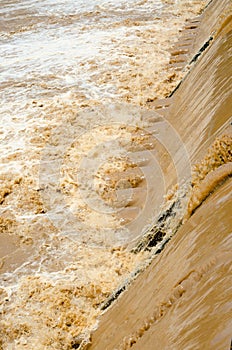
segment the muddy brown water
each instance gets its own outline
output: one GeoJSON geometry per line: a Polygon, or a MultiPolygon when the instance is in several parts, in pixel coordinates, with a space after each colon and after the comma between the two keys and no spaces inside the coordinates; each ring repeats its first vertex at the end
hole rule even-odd
{"type": "MultiPolygon", "coordinates": [[[[197,1],[193,3],[162,1],[160,7],[153,9],[152,1],[138,2],[132,12],[122,3],[119,11],[107,7],[88,9],[83,15],[66,13],[54,13],[52,0],[49,12],[32,6],[25,26],[20,25],[26,9],[18,9],[17,22],[8,13],[1,28],[4,52],[7,59],[4,71],[1,139],[2,145],[0,184],[1,219],[0,224],[1,233],[0,348],[5,349],[61,349],[86,348],[90,338],[90,330],[97,329],[92,335],[92,348],[100,350],[136,348],[140,349],[169,348],[204,348],[221,349],[229,344],[230,306],[229,270],[231,187],[230,175],[231,149],[231,42],[230,1],[211,1],[201,16],[186,23],[185,19],[196,15],[206,2],[197,1]],[[169,239],[176,231],[183,217],[187,221],[165,247],[161,254],[154,258],[155,251],[163,249],[162,242],[146,251],[147,240],[140,242],[142,235],[149,239],[149,230],[169,239]],[[113,300],[110,295],[121,285],[128,290],[113,300]],[[79,32],[81,55],[71,43],[79,32]],[[90,46],[100,49],[86,57],[86,38],[90,46]],[[170,94],[182,76],[185,80],[171,97],[160,100],[170,94]],[[173,50],[173,43],[179,36],[179,28],[183,29],[181,40],[173,50]],[[95,43],[88,30],[99,34],[95,43]],[[139,11],[153,11],[146,18],[139,11]],[[55,54],[57,42],[62,55],[55,54]],[[200,188],[208,178],[206,190],[200,188]],[[143,248],[134,253],[137,243],[143,248]],[[114,301],[102,311],[109,299],[114,301]],[[104,22],[109,14],[112,23],[104,22]],[[189,192],[192,171],[193,187],[189,192]],[[124,10],[127,18],[120,18],[124,10]],[[108,49],[113,56],[104,54],[108,49]]],[[[10,12],[15,3],[4,1],[10,12]]]]}
{"type": "MultiPolygon", "coordinates": [[[[232,209],[231,154],[231,109],[232,105],[231,54],[232,37],[231,26],[231,4],[225,2],[219,12],[212,11],[218,4],[215,0],[206,14],[206,22],[201,23],[203,29],[199,36],[206,35],[208,29],[208,37],[214,33],[214,40],[212,44],[200,58],[170,100],[153,103],[178,130],[193,162],[198,164],[191,199],[195,204],[195,210],[190,212],[182,226],[145,271],[140,274],[138,278],[126,287],[126,292],[119,296],[101,318],[98,329],[94,332],[88,349],[177,349],[230,349],[232,325],[231,312],[232,291],[231,286],[231,230],[232,226],[231,213],[232,209]],[[220,162],[226,149],[227,169],[224,176],[220,177],[224,164],[220,162]],[[221,143],[223,137],[228,138],[228,144],[219,151],[221,143]],[[215,24],[216,17],[220,23],[218,28],[215,24]],[[209,26],[211,15],[214,26],[209,26]]],[[[185,173],[184,162],[182,164],[182,177],[185,173]]]]}

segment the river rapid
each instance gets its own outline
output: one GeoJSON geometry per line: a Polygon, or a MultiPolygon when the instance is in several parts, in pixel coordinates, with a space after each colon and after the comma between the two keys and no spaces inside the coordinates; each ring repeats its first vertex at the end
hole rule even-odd
{"type": "Polygon", "coordinates": [[[2,0],[0,6],[0,41],[1,45],[0,72],[1,105],[0,110],[0,145],[1,149],[0,180],[0,280],[0,348],[4,350],[39,349],[71,349],[74,339],[86,336],[96,326],[101,304],[134,270],[149,257],[147,251],[135,254],[121,247],[130,242],[133,237],[129,224],[142,217],[140,231],[151,224],[154,212],[146,207],[146,203],[157,203],[167,192],[155,157],[143,153],[145,141],[152,149],[154,140],[151,134],[154,118],[143,119],[140,107],[147,109],[147,102],[168,96],[186,72],[169,66],[170,52],[187,20],[201,12],[208,1],[162,0],[93,1],[53,0],[2,0]],[[147,163],[157,175],[164,189],[158,200],[150,187],[153,181],[146,171],[147,163]]]}

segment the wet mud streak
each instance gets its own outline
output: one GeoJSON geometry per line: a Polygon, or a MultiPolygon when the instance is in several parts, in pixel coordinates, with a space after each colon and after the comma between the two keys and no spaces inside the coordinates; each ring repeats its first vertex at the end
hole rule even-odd
{"type": "Polygon", "coordinates": [[[171,202],[166,204],[168,208],[161,212],[155,224],[153,224],[149,230],[144,234],[142,238],[137,245],[132,251],[135,253],[137,253],[143,250],[150,250],[153,254],[157,254],[161,252],[167,242],[170,238],[170,231],[173,236],[180,225],[181,219],[180,215],[183,199],[185,196],[185,192],[182,198],[175,199],[174,201],[169,201],[171,202]],[[158,246],[156,250],[154,248],[158,246]]]}
{"type": "Polygon", "coordinates": [[[126,285],[125,283],[124,285],[119,288],[113,293],[112,293],[111,297],[106,300],[102,306],[101,309],[102,310],[104,311],[105,310],[118,298],[121,293],[125,291],[127,286],[126,285]]]}
{"type": "Polygon", "coordinates": [[[209,38],[204,44],[198,52],[192,59],[190,62],[191,65],[194,62],[196,62],[203,52],[208,48],[210,44],[213,39],[213,38],[211,35],[209,38]]]}

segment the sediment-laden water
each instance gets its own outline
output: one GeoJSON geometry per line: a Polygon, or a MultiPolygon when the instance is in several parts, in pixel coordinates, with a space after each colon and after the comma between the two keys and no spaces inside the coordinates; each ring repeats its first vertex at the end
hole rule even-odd
{"type": "Polygon", "coordinates": [[[169,66],[170,51],[187,19],[196,16],[203,8],[207,1],[94,1],[26,1],[1,1],[0,8],[1,55],[0,59],[1,115],[0,137],[1,142],[0,189],[0,226],[1,280],[0,297],[1,309],[0,332],[0,348],[5,349],[72,349],[73,340],[95,326],[101,304],[120,283],[140,264],[148,258],[148,253],[134,254],[120,247],[134,239],[133,228],[137,227],[137,234],[151,225],[155,212],[152,208],[161,206],[168,187],[165,175],[166,164],[173,162],[171,148],[168,156],[162,156],[165,145],[164,130],[178,144],[179,138],[155,111],[145,118],[140,106],[146,109],[146,102],[169,95],[184,73],[169,66]],[[160,188],[152,188],[153,178],[160,179],[160,188]]]}

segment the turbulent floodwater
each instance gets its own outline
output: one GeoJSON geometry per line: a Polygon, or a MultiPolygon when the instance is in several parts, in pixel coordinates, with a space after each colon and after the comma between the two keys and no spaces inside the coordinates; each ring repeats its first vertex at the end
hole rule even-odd
{"type": "Polygon", "coordinates": [[[120,283],[147,257],[147,253],[134,254],[119,247],[133,239],[133,226],[140,232],[151,224],[154,214],[153,205],[161,205],[167,186],[158,154],[152,153],[158,138],[162,146],[161,128],[154,139],[153,123],[160,118],[154,114],[145,120],[139,106],[146,106],[147,102],[168,95],[185,72],[175,71],[169,65],[170,51],[187,19],[197,15],[207,1],[97,1],[23,1],[1,1],[0,8],[1,55],[0,60],[1,114],[0,219],[1,288],[0,292],[1,312],[0,345],[2,349],[68,349],[72,347],[72,342],[89,327],[93,327],[100,312],[99,306],[120,283]],[[160,179],[162,190],[152,189],[153,175],[160,179]]]}

